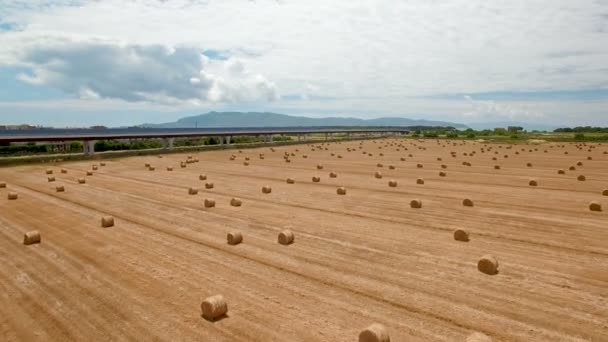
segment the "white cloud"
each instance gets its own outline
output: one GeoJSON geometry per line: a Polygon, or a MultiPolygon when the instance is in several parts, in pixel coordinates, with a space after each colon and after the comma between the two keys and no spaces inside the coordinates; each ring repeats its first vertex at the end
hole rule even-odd
{"type": "MultiPolygon", "coordinates": [[[[355,97],[358,105],[367,108],[387,102],[393,105],[389,112],[398,112],[411,107],[412,97],[438,94],[541,91],[608,88],[608,2],[592,0],[520,0],[506,1],[462,0],[429,1],[359,0],[258,1],[236,0],[208,1],[183,0],[161,1],[124,0],[80,1],[74,6],[74,1],[24,0],[5,0],[0,16],[16,22],[24,31],[0,33],[0,64],[12,62],[23,51],[30,51],[29,61],[36,74],[20,78],[25,81],[50,85],[75,94],[90,91],[103,98],[192,103],[210,101],[244,102],[273,100],[280,94],[298,94],[302,99],[296,106],[308,106],[314,97],[342,99],[334,102],[312,101],[312,105],[331,114],[336,103],[347,105],[355,97]],[[63,37],[72,48],[62,47],[63,61],[73,65],[53,65],[45,52],[59,53],[49,37],[63,37]],[[84,46],[91,53],[101,48],[117,58],[114,62],[95,54],[87,62],[74,60],[84,46]],[[202,48],[214,50],[232,58],[226,60],[198,60],[194,57],[202,48]],[[96,82],[83,78],[83,72],[95,76],[96,82]],[[125,82],[113,81],[111,70],[125,82]],[[140,78],[146,81],[143,85],[136,81],[140,78]]],[[[445,108],[446,112],[490,118],[522,118],[544,113],[547,118],[559,116],[554,103],[518,104],[488,101],[472,103],[452,100],[452,108],[435,100],[435,108],[445,108]]],[[[422,100],[420,113],[433,106],[430,100],[422,100]]],[[[281,100],[270,105],[294,105],[281,100]]]]}
{"type": "Polygon", "coordinates": [[[97,98],[111,98],[129,101],[150,101],[166,103],[175,103],[181,101],[201,101],[224,102],[262,99],[273,100],[277,98],[275,85],[262,76],[248,71],[243,62],[236,59],[230,59],[226,61],[210,60],[201,53],[203,49],[183,46],[146,45],[128,44],[115,41],[93,38],[84,40],[65,36],[56,36],[38,37],[34,36],[19,43],[19,49],[13,50],[12,64],[31,67],[33,74],[19,74],[19,80],[32,84],[49,86],[80,97],[84,99],[97,98]]]}

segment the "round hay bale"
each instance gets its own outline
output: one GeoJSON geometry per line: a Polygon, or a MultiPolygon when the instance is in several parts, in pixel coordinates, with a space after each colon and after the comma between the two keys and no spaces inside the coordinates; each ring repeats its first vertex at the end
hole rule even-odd
{"type": "Polygon", "coordinates": [[[204,199],[204,207],[206,208],[210,208],[215,207],[216,203],[214,199],[206,199],[208,198],[204,199]]]}
{"type": "Polygon", "coordinates": [[[148,168],[152,165],[149,163],[145,163],[145,167],[148,168]]]}
{"type": "Polygon", "coordinates": [[[576,169],[576,167],[574,166],[570,166],[569,169],[571,171],[575,171],[576,169]]]}
{"type": "Polygon", "coordinates": [[[579,166],[583,166],[583,163],[580,161],[578,161],[576,165],[579,166]]]}
{"type": "Polygon", "coordinates": [[[198,194],[198,191],[200,191],[196,188],[192,188],[191,186],[188,190],[188,194],[190,195],[194,195],[198,194]]]}
{"type": "Polygon", "coordinates": [[[242,201],[238,198],[232,198],[230,202],[230,205],[236,207],[240,207],[242,205],[242,201]]]}
{"type": "Polygon", "coordinates": [[[65,168],[61,169],[61,173],[63,174],[67,174],[68,170],[67,172],[67,169],[63,169],[65,168]]]}
{"type": "Polygon", "coordinates": [[[359,337],[359,342],[390,342],[390,337],[388,333],[386,328],[381,324],[377,323],[373,323],[362,331],[360,332],[359,337]]]}
{"type": "Polygon", "coordinates": [[[455,240],[459,241],[468,242],[469,240],[469,233],[461,229],[457,229],[456,231],[455,229],[453,236],[455,240]]]}
{"type": "Polygon", "coordinates": [[[494,165],[494,169],[498,170],[502,168],[501,167],[500,165],[494,165]]]}
{"type": "Polygon", "coordinates": [[[98,166],[96,165],[92,165],[92,170],[98,170],[98,166]]]}
{"type": "Polygon", "coordinates": [[[60,185],[56,186],[56,192],[65,192],[65,187],[63,185],[60,185]]]}
{"type": "Polygon", "coordinates": [[[34,230],[33,231],[29,231],[24,234],[24,238],[23,243],[25,245],[30,245],[34,244],[41,243],[41,236],[39,232],[40,231],[34,230]]]}
{"type": "Polygon", "coordinates": [[[492,342],[492,338],[482,333],[478,332],[475,332],[470,335],[467,338],[465,342],[492,342]]]}
{"type": "Polygon", "coordinates": [[[244,166],[248,166],[249,164],[249,162],[248,161],[244,161],[243,164],[244,166]]]}
{"type": "Polygon", "coordinates": [[[48,177],[47,178],[48,182],[53,182],[55,181],[55,177],[54,176],[50,176],[48,177]]]}
{"type": "Polygon", "coordinates": [[[383,164],[381,163],[377,163],[377,165],[376,166],[380,168],[384,167],[383,166],[383,164]]]}
{"type": "Polygon", "coordinates": [[[166,167],[167,171],[173,171],[173,167],[167,167],[167,169],[166,167]]]}
{"type": "Polygon", "coordinates": [[[344,187],[338,187],[336,192],[337,192],[338,195],[346,195],[346,188],[344,187]]]}
{"type": "Polygon", "coordinates": [[[199,180],[207,180],[207,175],[203,174],[199,175],[199,180]]]}
{"type": "Polygon", "coordinates": [[[8,200],[17,200],[18,198],[18,193],[14,192],[9,192],[7,195],[8,200]]]}
{"type": "Polygon", "coordinates": [[[48,169],[44,172],[46,172],[46,174],[53,174],[53,170],[52,169],[48,169]]]}
{"type": "Polygon", "coordinates": [[[396,180],[389,180],[388,184],[390,188],[391,187],[397,187],[398,184],[396,180]]]}
{"type": "Polygon", "coordinates": [[[479,259],[478,264],[478,270],[483,273],[490,275],[494,275],[498,273],[498,263],[497,259],[493,256],[489,255],[484,255],[479,259]]]}
{"type": "Polygon", "coordinates": [[[589,206],[590,211],[594,211],[601,212],[602,210],[602,205],[598,202],[592,201],[589,206]]]}
{"type": "Polygon", "coordinates": [[[421,200],[417,199],[414,199],[410,201],[410,207],[413,208],[420,208],[422,207],[422,203],[421,200]]]}
{"type": "Polygon", "coordinates": [[[417,166],[417,168],[423,168],[423,164],[418,163],[417,166]]]}
{"type": "Polygon", "coordinates": [[[402,157],[401,156],[400,161],[406,161],[406,158],[402,157]]]}
{"type": "Polygon", "coordinates": [[[419,178],[416,180],[416,184],[424,185],[423,184],[425,183],[423,178],[419,178]]]}
{"type": "Polygon", "coordinates": [[[330,172],[329,175],[330,178],[337,178],[337,173],[333,172],[330,172]]]}
{"type": "Polygon", "coordinates": [[[100,162],[100,166],[102,167],[106,166],[106,163],[104,162],[100,162]]]}
{"type": "Polygon", "coordinates": [[[262,187],[262,193],[267,194],[271,193],[272,192],[272,188],[268,185],[266,185],[262,187]]]}
{"type": "Polygon", "coordinates": [[[447,169],[447,165],[443,164],[441,166],[442,169],[447,169]]]}
{"type": "Polygon", "coordinates": [[[214,187],[214,183],[210,182],[206,182],[208,183],[205,183],[205,188],[208,189],[213,189],[214,187]]]}
{"type": "Polygon", "coordinates": [[[604,189],[602,193],[603,196],[608,196],[608,189],[604,189]]]}
{"type": "Polygon", "coordinates": [[[530,180],[529,181],[529,186],[537,186],[538,184],[538,182],[536,180],[532,179],[530,180]]]}
{"type": "Polygon", "coordinates": [[[279,233],[278,238],[278,243],[282,245],[288,245],[293,243],[295,239],[294,233],[290,230],[288,229],[279,233]]]}
{"type": "Polygon", "coordinates": [[[582,175],[579,175],[577,178],[578,181],[586,181],[586,176],[582,175]]]}
{"type": "Polygon", "coordinates": [[[559,169],[558,172],[558,174],[565,174],[565,170],[561,169],[559,169]]]}
{"type": "Polygon", "coordinates": [[[235,231],[227,233],[227,243],[230,245],[236,245],[241,243],[243,239],[242,234],[239,232],[233,232],[235,231]]]}
{"type": "Polygon", "coordinates": [[[525,164],[528,166],[526,167],[532,167],[532,163],[527,162],[529,163],[525,164]]]}
{"type": "Polygon", "coordinates": [[[6,182],[2,182],[4,181],[0,182],[0,188],[6,188],[7,186],[6,182]]]}
{"type": "Polygon", "coordinates": [[[447,173],[442,171],[440,173],[439,171],[439,176],[443,177],[447,176],[447,173]]]}
{"type": "MultiPolygon", "coordinates": [[[[155,167],[151,166],[149,167],[149,171],[155,171],[155,167]]],[[[90,175],[92,175],[92,171],[91,174],[90,175]]],[[[86,174],[89,175],[88,173],[86,174]]]]}
{"type": "Polygon", "coordinates": [[[376,171],[374,175],[375,178],[380,179],[382,178],[382,173],[378,171],[376,171]]]}
{"type": "Polygon", "coordinates": [[[593,157],[589,156],[588,155],[587,160],[592,160],[592,158],[593,157]]]}
{"type": "Polygon", "coordinates": [[[462,202],[463,206],[469,207],[473,207],[474,205],[473,201],[471,199],[467,198],[464,198],[462,202]]]}
{"type": "Polygon", "coordinates": [[[316,176],[313,176],[312,179],[313,182],[320,182],[320,177],[316,176]]]}
{"type": "Polygon", "coordinates": [[[114,226],[114,218],[110,216],[103,216],[101,220],[101,226],[104,228],[110,227],[114,226]]]}
{"type": "Polygon", "coordinates": [[[323,169],[323,165],[319,164],[315,167],[320,170],[323,169]]]}
{"type": "Polygon", "coordinates": [[[214,295],[203,300],[201,304],[202,315],[205,320],[214,321],[226,315],[228,311],[228,307],[226,301],[222,295],[214,295]]]}
{"type": "Polygon", "coordinates": [[[292,178],[287,178],[286,181],[287,184],[295,184],[295,180],[292,178]]]}

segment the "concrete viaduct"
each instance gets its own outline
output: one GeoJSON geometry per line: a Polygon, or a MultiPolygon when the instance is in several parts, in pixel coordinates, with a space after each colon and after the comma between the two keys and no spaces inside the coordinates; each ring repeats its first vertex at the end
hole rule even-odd
{"type": "Polygon", "coordinates": [[[0,131],[0,143],[29,142],[56,142],[83,141],[85,155],[93,155],[95,151],[95,143],[100,140],[135,139],[162,139],[164,149],[173,149],[175,138],[217,137],[221,144],[230,144],[233,136],[262,136],[267,143],[272,143],[274,135],[288,135],[297,136],[298,141],[306,141],[309,134],[324,134],[327,141],[333,134],[345,134],[349,137],[355,136],[386,135],[401,135],[409,133],[409,129],[402,127],[384,127],[362,128],[336,127],[275,127],[271,128],[202,128],[198,129],[190,128],[163,129],[147,128],[122,128],[100,129],[52,129],[12,130],[0,131]]]}

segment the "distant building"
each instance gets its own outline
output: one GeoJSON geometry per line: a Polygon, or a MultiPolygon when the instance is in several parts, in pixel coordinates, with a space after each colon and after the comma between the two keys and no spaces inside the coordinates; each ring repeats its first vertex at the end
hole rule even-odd
{"type": "Polygon", "coordinates": [[[523,131],[523,127],[517,126],[508,126],[507,130],[510,132],[512,132],[516,133],[520,131],[523,131]]]}
{"type": "Polygon", "coordinates": [[[90,129],[107,129],[107,127],[102,125],[94,125],[96,126],[91,126],[90,129]]]}

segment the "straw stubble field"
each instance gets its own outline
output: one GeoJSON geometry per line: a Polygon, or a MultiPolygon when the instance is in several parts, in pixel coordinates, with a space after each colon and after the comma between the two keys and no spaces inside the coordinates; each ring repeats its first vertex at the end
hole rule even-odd
{"type": "Polygon", "coordinates": [[[466,341],[471,335],[489,337],[494,341],[607,341],[608,337],[608,199],[603,193],[608,186],[608,145],[580,144],[503,145],[456,141],[381,139],[376,140],[195,153],[189,160],[186,153],[107,160],[103,166],[93,161],[0,168],[0,219],[0,340],[87,340],[322,341],[356,341],[363,329],[370,326],[366,336],[383,327],[393,341],[466,341]],[[202,300],[220,294],[227,303],[227,315],[213,321],[200,317],[202,300]],[[24,245],[25,232],[39,231],[41,242],[24,245]],[[499,264],[497,272],[480,272],[495,261],[499,264]],[[112,226],[101,223],[113,218],[112,226]],[[9,200],[9,192],[19,197],[9,200]]]}

